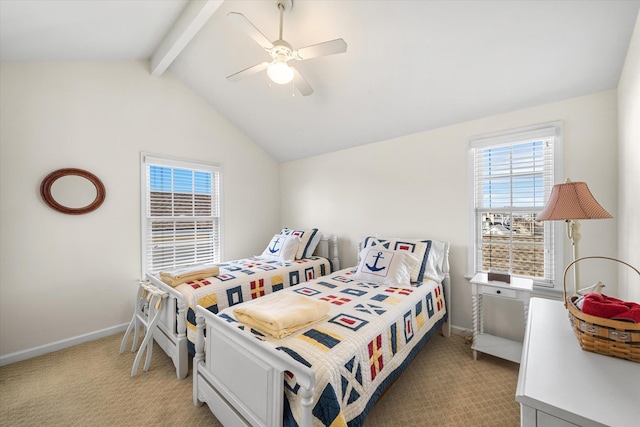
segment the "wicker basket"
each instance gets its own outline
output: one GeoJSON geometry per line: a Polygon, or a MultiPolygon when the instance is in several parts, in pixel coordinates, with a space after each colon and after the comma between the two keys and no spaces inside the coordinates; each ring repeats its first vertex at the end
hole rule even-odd
{"type": "Polygon", "coordinates": [[[568,310],[571,325],[583,350],[628,360],[635,362],[640,362],[640,323],[633,323],[594,316],[582,312],[575,304],[578,295],[567,297],[566,281],[567,273],[574,264],[585,259],[605,259],[615,261],[627,265],[640,275],[640,271],[627,263],[614,258],[599,256],[590,256],[577,259],[568,265],[564,272],[564,294],[565,306],[568,310]]]}

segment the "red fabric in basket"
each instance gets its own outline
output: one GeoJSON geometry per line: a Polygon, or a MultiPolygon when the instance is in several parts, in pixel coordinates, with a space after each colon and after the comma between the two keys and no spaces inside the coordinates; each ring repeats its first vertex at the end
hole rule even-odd
{"type": "Polygon", "coordinates": [[[587,293],[584,297],[582,311],[587,314],[599,317],[608,318],[615,320],[621,320],[630,321],[636,323],[640,323],[640,304],[632,302],[627,302],[601,294],[595,293],[587,293]]]}

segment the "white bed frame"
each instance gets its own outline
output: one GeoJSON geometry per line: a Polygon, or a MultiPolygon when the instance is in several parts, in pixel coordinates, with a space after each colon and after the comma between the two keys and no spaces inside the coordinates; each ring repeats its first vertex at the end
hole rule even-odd
{"type": "MultiPolygon", "coordinates": [[[[285,354],[258,340],[205,309],[198,306],[196,311],[197,333],[195,346],[196,354],[193,360],[193,395],[194,405],[199,406],[206,403],[219,421],[226,426],[240,426],[281,427],[283,421],[284,375],[285,370],[293,373],[300,387],[302,410],[301,427],[312,427],[312,401],[315,378],[313,371],[285,354]]],[[[448,319],[442,326],[442,334],[449,338],[451,331],[451,291],[449,269],[449,243],[446,243],[444,262],[445,278],[443,282],[448,319]]]]}
{"type": "MultiPolygon", "coordinates": [[[[172,360],[176,369],[178,379],[185,379],[188,373],[188,359],[186,319],[188,304],[183,294],[161,281],[157,276],[147,273],[145,278],[161,290],[168,292],[169,297],[165,299],[160,310],[158,323],[153,336],[155,341],[172,360]]],[[[339,270],[340,266],[337,235],[323,235],[313,255],[324,257],[330,260],[334,271],[339,270]]]]}

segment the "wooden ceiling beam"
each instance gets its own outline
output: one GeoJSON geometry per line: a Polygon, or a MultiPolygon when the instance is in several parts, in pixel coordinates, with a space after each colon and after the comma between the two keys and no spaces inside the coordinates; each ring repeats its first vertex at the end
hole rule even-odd
{"type": "Polygon", "coordinates": [[[180,53],[220,6],[224,2],[221,0],[190,0],[172,27],[155,50],[150,59],[150,71],[152,76],[159,77],[163,74],[180,53]]]}

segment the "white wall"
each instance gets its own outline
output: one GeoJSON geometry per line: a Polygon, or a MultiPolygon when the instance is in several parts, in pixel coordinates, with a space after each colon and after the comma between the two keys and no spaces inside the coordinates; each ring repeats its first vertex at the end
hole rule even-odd
{"type": "Polygon", "coordinates": [[[239,258],[261,252],[279,223],[278,164],[169,73],[158,79],[149,76],[147,62],[109,62],[102,63],[2,63],[0,70],[0,354],[4,356],[128,322],[132,314],[136,280],[140,277],[140,165],[140,151],[223,164],[225,258],[239,258]],[[96,212],[78,216],[66,215],[48,208],[39,197],[39,183],[49,172],[64,167],[83,168],[97,175],[106,187],[106,201],[96,212]],[[253,191],[249,197],[242,193],[249,185],[253,191]]]}
{"type": "MultiPolygon", "coordinates": [[[[496,116],[279,165],[169,73],[158,80],[149,76],[146,62],[0,64],[0,357],[128,322],[131,314],[135,281],[140,275],[139,151],[221,163],[224,167],[225,258],[230,259],[257,253],[280,225],[317,226],[323,231],[340,234],[343,266],[354,265],[356,239],[368,234],[434,238],[452,242],[453,324],[468,330],[471,326],[470,291],[465,272],[468,242],[467,143],[471,136],[555,120],[565,121],[565,177],[587,181],[595,197],[616,219],[582,222],[581,255],[617,255],[617,224],[620,220],[620,257],[638,263],[639,175],[638,114],[638,32],[637,28],[620,85],[620,156],[617,150],[617,100],[615,90],[496,116]],[[61,167],[85,168],[101,178],[107,189],[107,199],[101,209],[83,216],[64,215],[47,208],[38,195],[39,182],[50,172],[61,167]],[[255,189],[251,198],[236,195],[249,184],[255,189]],[[620,161],[620,201],[616,198],[618,157],[620,161]]],[[[580,273],[585,283],[611,276],[612,272],[586,266],[580,273]]],[[[522,326],[515,322],[504,333],[517,337],[522,326]]],[[[567,242],[565,264],[571,260],[567,242]]],[[[617,280],[607,284],[615,289],[617,280]]]]}
{"type": "MultiPolygon", "coordinates": [[[[282,223],[294,223],[300,226],[315,226],[340,236],[343,266],[356,265],[356,242],[360,237],[370,234],[385,236],[430,238],[449,241],[452,247],[450,257],[454,306],[452,316],[453,325],[471,329],[471,307],[470,286],[465,278],[467,262],[469,209],[467,166],[468,140],[472,136],[557,120],[564,120],[564,175],[575,181],[586,181],[595,197],[613,216],[617,218],[617,132],[616,91],[608,91],[587,96],[504,114],[283,164],[281,168],[282,223]]],[[[594,221],[583,221],[581,231],[583,236],[580,246],[582,256],[598,254],[617,256],[617,219],[594,221]]],[[[585,284],[608,276],[611,286],[615,286],[616,268],[591,268],[587,266],[580,271],[585,284]]],[[[506,326],[505,335],[517,338],[522,335],[524,320],[506,326]]],[[[571,262],[571,253],[566,242],[565,263],[571,262]]],[[[509,323],[496,318],[495,324],[509,323]]]]}
{"type": "MultiPolygon", "coordinates": [[[[619,225],[618,231],[619,241],[619,258],[631,264],[640,269],[640,13],[638,16],[618,88],[619,136],[619,225]]],[[[640,302],[640,277],[625,265],[620,268],[620,299],[640,302]]]]}

